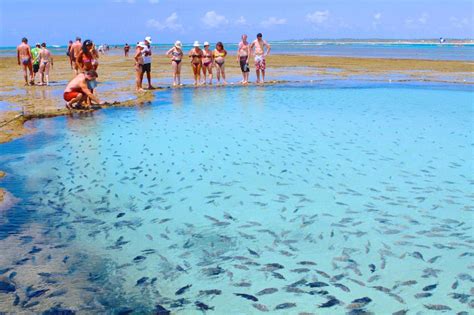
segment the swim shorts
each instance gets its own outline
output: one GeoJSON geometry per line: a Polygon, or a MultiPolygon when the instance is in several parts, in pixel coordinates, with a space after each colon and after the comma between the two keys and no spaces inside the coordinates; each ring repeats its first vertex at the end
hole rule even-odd
{"type": "Polygon", "coordinates": [[[68,102],[77,97],[77,95],[81,92],[75,91],[72,91],[68,92],[64,92],[64,100],[68,102]]]}
{"type": "Polygon", "coordinates": [[[247,62],[247,56],[242,56],[244,57],[240,57],[240,67],[242,72],[248,72],[250,71],[249,66],[247,62]]]}
{"type": "Polygon", "coordinates": [[[145,63],[147,64],[143,64],[142,67],[142,71],[143,73],[147,72],[150,73],[151,71],[151,63],[145,63]]]}
{"type": "Polygon", "coordinates": [[[265,59],[261,56],[256,56],[255,59],[255,67],[257,71],[259,70],[264,71],[266,67],[265,59]]]}
{"type": "Polygon", "coordinates": [[[33,65],[33,72],[36,73],[39,71],[40,64],[38,63],[34,64],[33,65]]]}

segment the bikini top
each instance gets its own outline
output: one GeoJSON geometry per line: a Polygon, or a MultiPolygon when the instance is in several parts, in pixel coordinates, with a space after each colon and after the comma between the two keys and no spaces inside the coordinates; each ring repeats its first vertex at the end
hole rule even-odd
{"type": "Polygon", "coordinates": [[[176,51],[172,51],[171,54],[171,55],[175,57],[179,57],[183,55],[183,53],[181,52],[176,51]]]}
{"type": "Polygon", "coordinates": [[[225,57],[226,54],[225,51],[220,52],[216,51],[214,51],[214,57],[218,58],[219,57],[225,57]]]}
{"type": "Polygon", "coordinates": [[[83,54],[82,59],[83,62],[86,63],[90,63],[94,60],[92,54],[90,57],[85,54],[83,54]]]}

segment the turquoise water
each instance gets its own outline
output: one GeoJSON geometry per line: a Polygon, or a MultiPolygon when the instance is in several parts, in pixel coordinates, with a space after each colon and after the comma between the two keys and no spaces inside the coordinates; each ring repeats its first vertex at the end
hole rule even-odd
{"type": "Polygon", "coordinates": [[[15,293],[4,293],[0,310],[17,311],[22,308],[36,312],[56,307],[92,312],[113,311],[151,312],[157,304],[177,314],[201,314],[199,307],[212,307],[208,314],[255,314],[268,310],[276,314],[320,313],[325,314],[361,314],[362,310],[383,315],[402,310],[429,314],[429,308],[449,308],[451,313],[472,310],[473,226],[473,94],[469,88],[394,86],[353,87],[277,86],[263,88],[187,89],[158,92],[156,102],[136,108],[113,108],[78,117],[62,117],[30,121],[37,133],[1,146],[0,168],[9,173],[4,186],[22,200],[2,216],[0,249],[7,254],[0,258],[0,269],[9,268],[4,277],[15,271],[15,293]],[[31,290],[50,290],[37,296],[31,290]],[[14,307],[16,293],[21,302],[14,307]]]}
{"type": "MultiPolygon", "coordinates": [[[[275,42],[269,41],[272,47],[271,54],[290,54],[320,56],[364,57],[377,58],[394,58],[417,59],[446,60],[474,60],[474,46],[470,40],[462,44],[452,43],[439,44],[434,41],[421,42],[379,41],[345,41],[329,40],[325,41],[311,40],[306,41],[295,41],[275,42]]],[[[153,44],[153,51],[155,55],[164,55],[173,46],[172,42],[167,44],[153,44]]],[[[15,47],[0,47],[0,56],[15,56],[15,47]]],[[[118,55],[123,55],[123,46],[119,45],[110,45],[111,50],[107,54],[118,55]]],[[[226,50],[234,54],[237,50],[238,40],[234,43],[225,43],[226,50]]],[[[66,51],[66,46],[55,48],[49,48],[54,55],[65,55],[66,51]]],[[[183,50],[187,52],[192,49],[192,43],[184,43],[183,50]]],[[[211,41],[211,46],[214,47],[215,43],[211,41]]],[[[209,40],[208,38],[201,41],[209,40]]]]}

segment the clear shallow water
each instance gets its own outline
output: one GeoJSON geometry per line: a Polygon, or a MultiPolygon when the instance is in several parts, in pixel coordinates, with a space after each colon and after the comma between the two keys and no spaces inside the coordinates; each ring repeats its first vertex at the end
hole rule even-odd
{"type": "MultiPolygon", "coordinates": [[[[303,41],[271,42],[272,48],[271,54],[291,54],[321,56],[365,57],[378,58],[430,59],[435,60],[474,60],[474,45],[470,44],[443,44],[415,42],[410,43],[386,42],[360,42],[316,41],[303,41]]],[[[173,45],[171,44],[159,44],[153,45],[154,54],[161,55],[165,54],[173,45]]],[[[0,56],[15,56],[15,47],[2,47],[0,50],[0,56]]],[[[65,55],[66,50],[66,46],[58,48],[50,48],[51,52],[56,55],[65,55]]],[[[225,43],[226,50],[232,53],[237,51],[237,43],[225,43]]],[[[114,49],[111,45],[111,49],[108,53],[114,55],[123,55],[123,46],[114,49]]],[[[183,50],[187,52],[192,49],[192,43],[183,45],[183,50]]],[[[215,44],[211,42],[213,48],[215,44]]]]}
{"type": "Polygon", "coordinates": [[[36,312],[56,306],[85,311],[124,310],[151,311],[158,304],[179,314],[200,314],[196,301],[213,307],[216,314],[247,314],[269,309],[272,313],[293,314],[300,312],[338,314],[360,309],[377,313],[389,313],[405,309],[411,312],[431,313],[425,305],[439,304],[458,312],[472,309],[473,266],[472,211],[473,198],[472,137],[473,110],[472,91],[446,87],[441,89],[412,87],[336,88],[278,86],[261,88],[187,89],[162,92],[155,103],[138,108],[107,109],[81,118],[61,117],[30,122],[39,133],[1,146],[0,168],[12,175],[7,178],[5,187],[23,200],[2,217],[0,247],[7,253],[0,261],[6,277],[16,270],[16,292],[21,302],[14,308],[14,293],[5,294],[1,309],[17,310],[23,307],[36,312]],[[33,289],[48,289],[47,294],[29,297],[33,289]],[[259,300],[254,302],[234,293],[248,293],[259,300]],[[325,308],[318,307],[335,299],[341,303],[325,308]],[[350,302],[366,297],[371,298],[356,306],[350,302]],[[58,290],[67,290],[62,295],[47,297],[58,290]],[[277,306],[290,308],[274,311],[277,306]]]}

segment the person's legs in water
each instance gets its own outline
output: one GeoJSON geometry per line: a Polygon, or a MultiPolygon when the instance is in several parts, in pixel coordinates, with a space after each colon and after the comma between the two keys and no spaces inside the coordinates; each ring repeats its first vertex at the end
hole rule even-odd
{"type": "Polygon", "coordinates": [[[142,69],[142,65],[136,65],[135,69],[136,71],[136,91],[139,92],[143,91],[142,85],[143,73],[142,69]]]}
{"type": "Polygon", "coordinates": [[[193,72],[194,76],[194,85],[196,85],[200,84],[200,80],[201,64],[199,63],[192,63],[193,72]]]}
{"type": "Polygon", "coordinates": [[[34,64],[33,65],[33,79],[36,83],[36,75],[39,71],[40,67],[40,64],[38,63],[34,64]]]}
{"type": "Polygon", "coordinates": [[[197,81],[198,85],[201,84],[201,69],[202,65],[200,62],[197,66],[197,81]]]}
{"type": "Polygon", "coordinates": [[[145,73],[146,71],[146,75],[148,83],[148,89],[154,89],[154,88],[151,83],[151,63],[150,63],[142,65],[145,73]]]}
{"type": "Polygon", "coordinates": [[[225,64],[222,64],[219,66],[223,80],[223,84],[225,85],[227,84],[226,80],[225,71],[225,64]]]}
{"type": "Polygon", "coordinates": [[[203,62],[202,71],[202,72],[204,80],[204,84],[207,84],[207,67],[203,62]]]}
{"type": "Polygon", "coordinates": [[[176,86],[178,83],[177,84],[178,68],[178,63],[176,61],[172,61],[173,78],[173,86],[176,86]]]}
{"type": "Polygon", "coordinates": [[[208,66],[209,80],[209,84],[212,85],[213,75],[212,64],[211,62],[208,66]]]}
{"type": "Polygon", "coordinates": [[[27,66],[30,74],[30,84],[33,85],[34,85],[35,81],[34,83],[34,77],[32,63],[31,59],[30,59],[27,66]]]}
{"type": "Polygon", "coordinates": [[[178,85],[182,85],[181,82],[181,72],[182,62],[180,62],[177,66],[177,83],[178,85]]]}
{"type": "Polygon", "coordinates": [[[29,59],[24,59],[20,62],[22,62],[22,66],[23,74],[25,82],[25,85],[29,85],[28,79],[28,75],[27,70],[28,72],[28,67],[29,59]]]}
{"type": "Polygon", "coordinates": [[[44,62],[40,65],[41,81],[41,85],[49,85],[49,78],[50,62],[46,62],[45,64],[44,62]],[[46,77],[46,82],[45,80],[46,77]]]}

